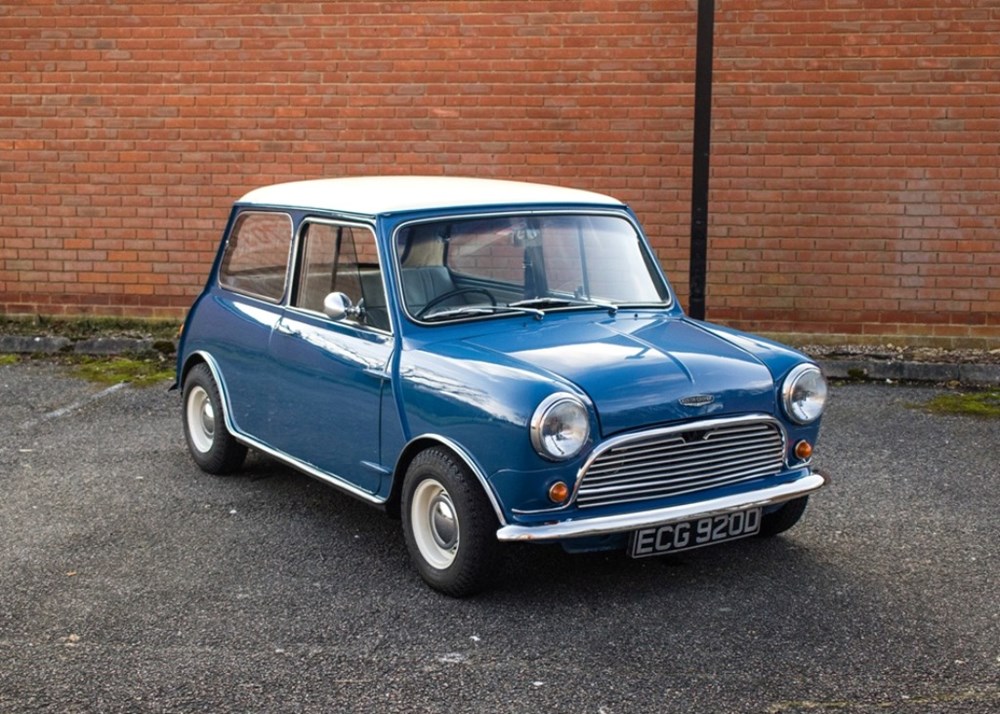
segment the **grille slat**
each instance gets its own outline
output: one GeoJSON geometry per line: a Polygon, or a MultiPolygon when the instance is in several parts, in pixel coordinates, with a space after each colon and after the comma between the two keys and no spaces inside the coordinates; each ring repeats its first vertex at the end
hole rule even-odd
{"type": "Polygon", "coordinates": [[[784,464],[784,436],[775,421],[759,417],[751,421],[694,423],[681,430],[651,435],[638,435],[599,454],[590,464],[580,480],[576,498],[578,507],[592,507],[679,495],[767,476],[780,472],[784,464]]]}
{"type": "MultiPolygon", "coordinates": [[[[665,489],[658,491],[633,491],[626,494],[620,494],[611,500],[603,499],[599,501],[593,500],[578,503],[579,507],[594,507],[611,503],[618,504],[629,503],[646,500],[650,500],[672,496],[682,495],[691,491],[682,489],[670,490],[665,489]]],[[[723,482],[708,484],[703,488],[709,488],[722,485],[730,485],[759,478],[762,474],[753,474],[742,477],[729,479],[723,482]]]]}
{"type": "Polygon", "coordinates": [[[758,454],[752,458],[736,460],[716,461],[689,466],[657,467],[656,469],[632,470],[624,471],[616,475],[587,480],[588,490],[597,490],[608,485],[620,485],[651,480],[667,480],[680,483],[699,479],[705,476],[750,468],[759,468],[770,469],[776,466],[780,467],[771,456],[758,454]]]}
{"type": "Polygon", "coordinates": [[[721,437],[714,437],[701,442],[685,442],[681,437],[676,437],[668,441],[664,440],[654,440],[647,443],[625,447],[617,447],[608,451],[602,458],[612,459],[650,458],[660,453],[666,454],[681,449],[688,451],[700,448],[711,450],[716,450],[727,444],[736,444],[741,442],[758,445],[763,438],[771,438],[779,443],[781,439],[779,435],[770,430],[766,432],[759,432],[746,435],[729,435],[721,437]]]}
{"type": "Polygon", "coordinates": [[[754,464],[747,464],[741,469],[732,469],[723,474],[709,472],[684,478],[665,479],[656,477],[648,477],[641,479],[634,479],[624,482],[600,486],[586,489],[588,495],[613,493],[657,487],[684,488],[691,484],[704,484],[720,478],[738,477],[749,474],[772,473],[773,463],[769,462],[762,462],[754,464]]]}
{"type": "Polygon", "coordinates": [[[729,449],[724,453],[702,450],[695,453],[684,452],[680,458],[668,459],[645,459],[641,461],[619,462],[613,466],[609,465],[596,472],[592,468],[588,473],[588,483],[599,483],[604,480],[617,480],[633,473],[640,473],[651,470],[667,472],[685,469],[693,465],[702,469],[722,466],[728,462],[741,462],[744,457],[753,457],[760,454],[760,448],[754,445],[743,445],[738,448],[729,449]]]}
{"type": "MultiPolygon", "coordinates": [[[[644,452],[657,447],[671,448],[677,445],[686,443],[682,434],[700,432],[695,427],[689,431],[665,436],[645,439],[639,438],[636,443],[621,444],[609,450],[608,454],[625,454],[637,451],[644,452]]],[[[734,429],[723,434],[713,433],[708,434],[707,438],[713,441],[733,441],[745,438],[751,439],[766,434],[778,436],[774,430],[765,426],[763,429],[759,427],[752,429],[734,429]]]]}
{"type": "MultiPolygon", "coordinates": [[[[662,486],[655,488],[633,489],[613,494],[599,494],[589,495],[586,500],[577,502],[580,507],[587,506],[604,505],[610,497],[614,503],[620,503],[654,499],[669,496],[681,495],[690,491],[681,485],[674,487],[662,486]]],[[[740,475],[729,475],[708,480],[700,488],[709,488],[722,485],[729,485],[761,477],[768,473],[751,472],[740,475]]]]}

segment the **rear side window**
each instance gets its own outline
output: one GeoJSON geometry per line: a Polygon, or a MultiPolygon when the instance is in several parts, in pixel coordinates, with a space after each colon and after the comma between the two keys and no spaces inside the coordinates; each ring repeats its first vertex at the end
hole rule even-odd
{"type": "Polygon", "coordinates": [[[220,283],[227,288],[275,302],[280,302],[285,292],[292,235],[292,220],[286,213],[244,212],[237,217],[226,246],[220,270],[220,283]]]}

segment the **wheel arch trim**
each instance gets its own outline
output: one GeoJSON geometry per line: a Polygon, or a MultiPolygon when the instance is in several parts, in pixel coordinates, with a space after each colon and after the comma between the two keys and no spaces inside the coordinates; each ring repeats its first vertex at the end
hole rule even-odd
{"type": "Polygon", "coordinates": [[[456,456],[474,475],[492,507],[501,527],[506,526],[507,521],[500,503],[483,470],[468,450],[452,439],[439,434],[429,433],[411,438],[401,451],[393,471],[393,485],[388,501],[394,508],[398,508],[401,498],[403,482],[406,470],[417,454],[433,445],[443,446],[456,456]]]}
{"type": "Polygon", "coordinates": [[[200,350],[191,353],[185,360],[179,378],[179,386],[182,391],[188,374],[195,365],[202,363],[207,365],[220,392],[224,421],[227,429],[233,436],[242,440],[244,438],[232,420],[228,389],[221,371],[215,358],[207,352],[200,350]]]}

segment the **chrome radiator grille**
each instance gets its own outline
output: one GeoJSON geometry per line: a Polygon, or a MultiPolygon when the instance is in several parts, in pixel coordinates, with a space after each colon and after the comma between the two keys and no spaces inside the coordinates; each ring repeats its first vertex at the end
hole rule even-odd
{"type": "Polygon", "coordinates": [[[580,507],[594,507],[674,496],[776,474],[783,469],[785,448],[783,432],[773,420],[765,418],[747,419],[719,419],[614,439],[597,453],[585,467],[577,489],[576,504],[580,507]]]}

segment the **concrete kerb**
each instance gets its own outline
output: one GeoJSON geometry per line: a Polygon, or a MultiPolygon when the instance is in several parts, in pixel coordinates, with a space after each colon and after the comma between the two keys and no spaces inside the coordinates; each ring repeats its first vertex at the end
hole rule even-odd
{"type": "Polygon", "coordinates": [[[0,353],[33,354],[49,355],[64,354],[107,356],[126,354],[141,354],[154,350],[157,343],[151,339],[103,337],[83,339],[74,341],[68,338],[59,336],[30,336],[0,335],[0,353]]]}
{"type": "Polygon", "coordinates": [[[829,379],[883,381],[944,383],[954,382],[970,386],[1000,386],[1000,364],[954,363],[942,363],[911,361],[886,361],[858,359],[851,360],[821,359],[817,361],[829,379]]]}
{"type": "MultiPolygon", "coordinates": [[[[971,386],[1000,386],[1000,364],[976,363],[941,363],[914,361],[886,361],[871,359],[819,359],[818,362],[829,379],[941,383],[953,382],[971,386]]],[[[39,354],[67,354],[109,356],[120,354],[139,354],[153,350],[156,343],[150,339],[102,337],[73,341],[65,337],[0,335],[0,353],[39,354]]]]}
{"type": "Polygon", "coordinates": [[[0,352],[18,354],[54,354],[72,351],[72,341],[64,337],[39,337],[8,335],[0,335],[0,352]]]}

